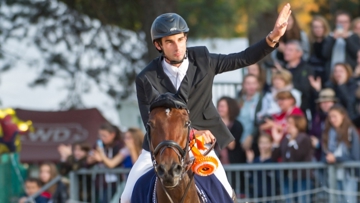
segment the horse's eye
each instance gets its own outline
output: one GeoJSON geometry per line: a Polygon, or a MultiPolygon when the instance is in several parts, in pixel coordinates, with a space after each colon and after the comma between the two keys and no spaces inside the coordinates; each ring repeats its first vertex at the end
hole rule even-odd
{"type": "Polygon", "coordinates": [[[185,127],[189,127],[191,125],[191,121],[186,121],[185,124],[184,128],[185,127]]]}

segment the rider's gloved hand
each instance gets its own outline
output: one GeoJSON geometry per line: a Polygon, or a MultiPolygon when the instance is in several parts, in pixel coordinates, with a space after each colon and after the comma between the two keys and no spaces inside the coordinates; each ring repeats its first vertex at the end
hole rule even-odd
{"type": "Polygon", "coordinates": [[[203,136],[205,140],[205,144],[213,143],[215,140],[215,138],[213,134],[208,130],[194,130],[194,134],[197,136],[203,136]]]}

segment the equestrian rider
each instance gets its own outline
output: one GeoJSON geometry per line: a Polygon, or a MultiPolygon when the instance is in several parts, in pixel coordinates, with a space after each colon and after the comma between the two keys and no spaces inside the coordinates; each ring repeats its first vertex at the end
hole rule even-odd
{"type": "MultiPolygon", "coordinates": [[[[189,116],[196,135],[204,136],[206,143],[211,143],[215,138],[220,147],[225,147],[234,140],[230,132],[221,120],[219,115],[212,101],[212,88],[213,80],[216,74],[241,68],[256,63],[276,48],[279,40],[286,30],[287,25],[287,21],[291,12],[289,4],[286,4],[280,13],[273,29],[265,38],[241,52],[227,55],[209,53],[206,47],[187,47],[186,45],[189,29],[184,19],[176,13],[168,13],[158,16],[154,21],[151,28],[151,36],[155,47],[162,55],[150,62],[142,72],[137,75],[136,82],[136,86],[138,102],[140,111],[144,125],[148,122],[149,112],[149,106],[154,99],[160,94],[168,92],[177,93],[186,101],[188,108],[190,112],[189,116]]],[[[131,199],[132,191],[137,179],[153,167],[149,149],[148,143],[145,139],[142,152],[130,172],[125,188],[121,197],[121,203],[129,203],[131,199]]],[[[235,196],[228,181],[223,167],[218,159],[219,166],[215,173],[214,173],[231,197],[235,196]]],[[[213,150],[208,155],[218,158],[213,150]]]]}

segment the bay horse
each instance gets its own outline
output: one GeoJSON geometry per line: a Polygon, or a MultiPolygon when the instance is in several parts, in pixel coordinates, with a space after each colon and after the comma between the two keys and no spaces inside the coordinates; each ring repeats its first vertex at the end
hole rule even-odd
{"type": "Polygon", "coordinates": [[[193,180],[194,173],[190,170],[192,163],[189,154],[189,137],[191,129],[190,125],[189,112],[184,102],[170,94],[165,94],[154,101],[150,107],[149,119],[147,125],[148,140],[154,169],[157,177],[155,184],[157,202],[184,203],[182,202],[200,203],[200,201],[195,184],[193,180]]]}

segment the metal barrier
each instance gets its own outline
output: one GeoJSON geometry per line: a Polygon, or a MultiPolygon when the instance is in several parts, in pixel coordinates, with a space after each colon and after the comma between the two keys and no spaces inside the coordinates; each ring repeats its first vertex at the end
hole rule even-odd
{"type": "MultiPolygon", "coordinates": [[[[358,190],[358,177],[360,174],[360,162],[349,162],[343,164],[333,165],[329,165],[322,163],[286,163],[252,164],[237,164],[224,166],[227,176],[237,195],[239,202],[248,202],[257,203],[264,202],[268,203],[291,202],[303,202],[330,203],[347,202],[354,203],[359,202],[360,194],[358,190]]],[[[105,169],[96,168],[92,169],[83,169],[70,173],[70,194],[71,202],[98,202],[106,196],[107,202],[118,202],[125,182],[126,176],[129,172],[129,169],[105,169]],[[118,177],[116,181],[112,183],[105,183],[104,178],[108,174],[114,174],[118,177]],[[83,188],[90,188],[89,192],[85,189],[83,188]],[[90,179],[85,177],[91,177],[90,179]],[[85,198],[90,197],[90,199],[85,198]]]]}
{"type": "Polygon", "coordinates": [[[70,180],[70,199],[72,203],[79,202],[89,202],[93,203],[104,202],[110,203],[114,202],[118,203],[121,194],[125,183],[127,174],[130,172],[130,169],[121,168],[109,169],[95,167],[91,169],[82,169],[75,172],[71,172],[69,176],[70,180]],[[116,179],[112,177],[116,176],[116,179]]]}

